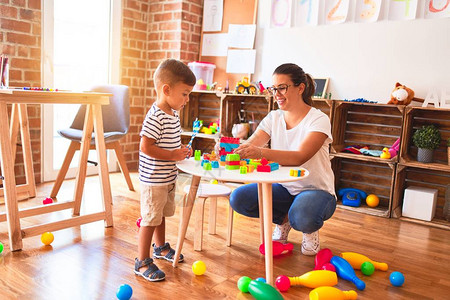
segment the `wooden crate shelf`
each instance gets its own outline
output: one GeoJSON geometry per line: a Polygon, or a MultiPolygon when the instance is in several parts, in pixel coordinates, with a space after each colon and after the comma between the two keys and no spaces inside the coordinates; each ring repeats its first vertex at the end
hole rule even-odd
{"type": "Polygon", "coordinates": [[[450,173],[450,166],[448,161],[447,146],[447,139],[450,138],[450,109],[423,107],[407,107],[405,113],[405,123],[400,154],[400,163],[404,165],[419,168],[435,170],[439,170],[450,173]],[[415,130],[425,125],[430,125],[434,124],[439,130],[441,134],[441,143],[438,149],[434,150],[434,159],[433,163],[425,163],[417,162],[417,149],[412,141],[412,137],[415,130]]]}
{"type": "Polygon", "coordinates": [[[445,193],[446,185],[450,183],[450,172],[443,171],[439,170],[425,169],[421,167],[415,167],[404,165],[400,163],[397,167],[392,207],[392,217],[408,221],[449,230],[450,228],[450,223],[445,220],[443,216],[443,208],[445,201],[445,193]],[[438,190],[436,210],[435,216],[433,220],[429,222],[421,220],[403,217],[402,216],[402,210],[404,194],[404,190],[412,186],[422,187],[436,189],[438,190]]]}
{"type": "Polygon", "coordinates": [[[365,161],[370,161],[380,163],[391,164],[398,161],[398,156],[390,159],[382,159],[377,157],[341,152],[346,147],[359,145],[362,146],[368,146],[370,150],[381,150],[385,147],[389,147],[402,136],[403,118],[405,106],[398,106],[383,104],[366,103],[339,101],[335,101],[333,124],[333,142],[331,148],[332,155],[339,157],[365,161]]]}
{"type": "Polygon", "coordinates": [[[340,199],[338,201],[338,207],[367,214],[385,217],[390,217],[393,189],[395,178],[395,173],[396,163],[382,163],[371,161],[363,161],[339,157],[333,157],[331,162],[335,177],[335,181],[336,193],[342,188],[357,188],[369,194],[374,194],[378,196],[380,200],[380,204],[375,208],[368,207],[365,203],[361,203],[361,207],[351,207],[342,205],[340,199]]]}
{"type": "Polygon", "coordinates": [[[240,123],[239,114],[246,117],[246,122],[250,121],[254,122],[254,129],[268,113],[272,108],[270,96],[262,95],[231,94],[223,94],[221,97],[221,106],[220,110],[221,120],[221,134],[225,136],[232,136],[232,128],[234,124],[240,123]]]}

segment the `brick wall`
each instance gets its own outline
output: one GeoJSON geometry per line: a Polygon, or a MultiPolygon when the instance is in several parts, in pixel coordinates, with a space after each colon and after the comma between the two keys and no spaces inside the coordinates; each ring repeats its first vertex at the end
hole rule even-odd
{"type": "MultiPolygon", "coordinates": [[[[120,83],[130,86],[130,130],[125,139],[121,141],[128,166],[131,170],[136,170],[138,165],[139,139],[139,133],[145,114],[155,100],[156,95],[153,86],[152,75],[160,61],[166,58],[175,58],[186,62],[198,59],[199,51],[201,23],[203,4],[203,0],[168,0],[164,1],[154,0],[123,0],[122,5],[123,18],[122,23],[121,76],[120,83]]],[[[11,57],[10,86],[41,86],[41,0],[0,0],[0,50],[11,57]]],[[[34,165],[37,182],[40,178],[41,152],[40,129],[41,123],[39,106],[30,105],[28,109],[29,113],[34,165]]],[[[24,182],[23,162],[18,152],[16,164],[17,180],[18,184],[24,182]]]]}
{"type": "Polygon", "coordinates": [[[123,84],[130,84],[136,87],[131,97],[131,125],[124,149],[129,169],[136,170],[138,165],[139,133],[146,113],[156,98],[153,82],[153,73],[162,60],[168,58],[175,58],[186,62],[198,60],[203,6],[203,0],[193,0],[151,1],[143,2],[127,0],[124,5],[122,63],[122,78],[123,84]],[[140,21],[146,18],[147,33],[143,38],[142,34],[144,26],[140,21]],[[140,66],[144,60],[145,67],[140,66]],[[141,75],[144,70],[145,74],[141,75]]]}
{"type": "MultiPolygon", "coordinates": [[[[6,54],[10,57],[10,86],[40,86],[41,82],[41,0],[0,0],[0,52],[6,54]]],[[[36,181],[39,182],[40,178],[40,160],[41,152],[40,129],[41,125],[39,105],[28,105],[28,109],[30,132],[36,181]]],[[[15,169],[16,173],[16,182],[20,184],[25,182],[25,175],[23,165],[22,151],[21,147],[17,147],[17,152],[15,169]]]]}

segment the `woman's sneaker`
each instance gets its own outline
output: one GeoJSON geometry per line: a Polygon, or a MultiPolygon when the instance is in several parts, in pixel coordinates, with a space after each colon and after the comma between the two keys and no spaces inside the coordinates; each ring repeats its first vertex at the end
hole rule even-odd
{"type": "Polygon", "coordinates": [[[319,232],[318,230],[314,232],[309,234],[305,233],[303,233],[303,237],[301,250],[304,255],[306,255],[310,256],[315,255],[319,252],[320,249],[319,232]]]}
{"type": "Polygon", "coordinates": [[[292,227],[290,225],[289,221],[281,225],[279,225],[277,224],[274,230],[272,235],[272,239],[273,241],[277,241],[281,243],[286,244],[287,243],[288,235],[292,227]]]}

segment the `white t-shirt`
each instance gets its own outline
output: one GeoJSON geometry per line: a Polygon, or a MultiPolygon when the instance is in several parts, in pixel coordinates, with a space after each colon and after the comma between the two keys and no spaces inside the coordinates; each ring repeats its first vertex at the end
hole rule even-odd
{"type": "Polygon", "coordinates": [[[309,160],[301,166],[310,172],[309,176],[305,179],[281,184],[294,196],[305,190],[310,190],[317,189],[326,191],[335,196],[334,177],[329,156],[329,146],[332,141],[331,126],[328,116],[312,106],[311,109],[300,123],[293,128],[287,130],[283,111],[279,109],[271,112],[262,120],[258,128],[270,135],[271,139],[271,149],[297,151],[304,138],[311,132],[322,132],[328,136],[319,151],[309,160]]]}

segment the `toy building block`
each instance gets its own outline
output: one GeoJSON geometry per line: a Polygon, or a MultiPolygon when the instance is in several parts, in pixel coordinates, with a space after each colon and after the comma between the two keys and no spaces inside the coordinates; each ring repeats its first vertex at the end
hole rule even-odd
{"type": "Polygon", "coordinates": [[[247,167],[245,166],[240,166],[240,174],[247,174],[247,167]]]}
{"type": "Polygon", "coordinates": [[[210,162],[205,162],[203,165],[203,169],[206,170],[212,170],[212,166],[210,162]]]}
{"type": "Polygon", "coordinates": [[[199,150],[195,150],[194,155],[194,157],[196,161],[200,161],[201,159],[201,151],[199,150]]]}
{"type": "Polygon", "coordinates": [[[240,155],[238,154],[227,154],[226,157],[226,161],[240,161],[240,155]]]}
{"type": "Polygon", "coordinates": [[[301,177],[305,175],[304,169],[297,170],[295,169],[290,169],[290,176],[297,177],[301,177]]]}
{"type": "Polygon", "coordinates": [[[249,173],[254,172],[255,168],[254,166],[249,164],[250,165],[245,166],[247,167],[247,173],[249,173]]]}
{"type": "Polygon", "coordinates": [[[201,166],[203,167],[205,163],[209,163],[209,160],[203,159],[201,162],[201,166]]]}
{"type": "Polygon", "coordinates": [[[219,168],[219,162],[217,161],[212,161],[211,164],[212,168],[219,168]]]}
{"type": "Polygon", "coordinates": [[[239,165],[225,165],[225,169],[230,170],[236,170],[240,169],[241,166],[239,165]]]}
{"type": "Polygon", "coordinates": [[[270,167],[271,171],[274,171],[279,169],[279,164],[275,162],[272,162],[268,164],[270,167]]]}
{"type": "Polygon", "coordinates": [[[228,165],[234,165],[241,166],[241,165],[240,161],[226,161],[225,164],[228,165]]]}
{"type": "Polygon", "coordinates": [[[240,163],[241,166],[246,166],[247,165],[247,161],[245,160],[241,160],[240,163]]]}
{"type": "Polygon", "coordinates": [[[269,165],[258,165],[257,167],[257,171],[260,172],[271,172],[271,169],[269,165]]]}
{"type": "Polygon", "coordinates": [[[260,161],[263,166],[267,165],[268,163],[267,159],[266,158],[262,158],[260,161]]]}

